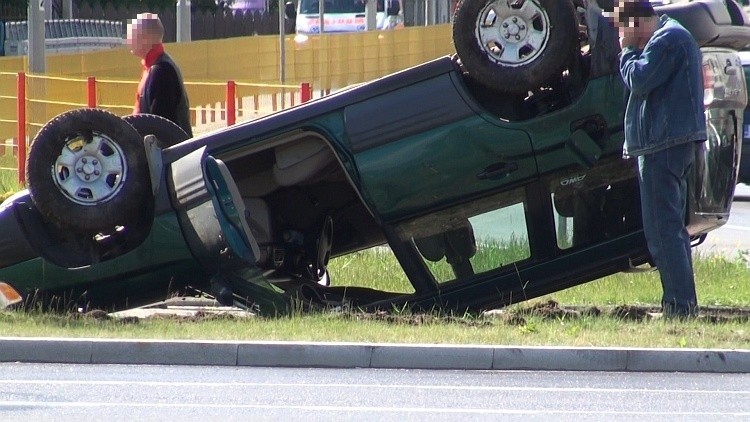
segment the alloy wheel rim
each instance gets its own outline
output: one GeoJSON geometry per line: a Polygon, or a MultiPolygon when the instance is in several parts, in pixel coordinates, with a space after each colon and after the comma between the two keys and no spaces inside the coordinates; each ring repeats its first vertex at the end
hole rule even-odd
{"type": "Polygon", "coordinates": [[[79,134],[67,139],[52,168],[52,176],[56,187],[69,199],[77,205],[92,206],[112,199],[121,189],[126,178],[127,168],[124,152],[117,143],[102,133],[93,132],[89,134],[79,134]]]}
{"type": "Polygon", "coordinates": [[[491,60],[502,65],[512,67],[524,65],[534,61],[542,54],[548,44],[550,33],[550,21],[548,13],[534,0],[495,0],[487,3],[478,15],[476,23],[476,38],[481,48],[491,60]]]}

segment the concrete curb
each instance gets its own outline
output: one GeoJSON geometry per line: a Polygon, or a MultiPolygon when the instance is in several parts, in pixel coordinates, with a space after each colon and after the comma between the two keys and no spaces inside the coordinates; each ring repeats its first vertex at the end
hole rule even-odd
{"type": "Polygon", "coordinates": [[[459,345],[285,342],[233,342],[209,341],[28,338],[0,337],[0,362],[98,364],[218,365],[230,366],[352,368],[446,369],[465,370],[545,370],[580,371],[679,372],[750,373],[750,350],[614,348],[542,347],[459,345]]]}

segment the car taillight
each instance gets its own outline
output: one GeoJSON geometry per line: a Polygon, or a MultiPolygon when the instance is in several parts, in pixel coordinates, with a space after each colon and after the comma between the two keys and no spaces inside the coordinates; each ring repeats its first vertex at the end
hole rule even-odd
{"type": "Polygon", "coordinates": [[[716,96],[717,89],[723,88],[723,84],[720,79],[720,75],[717,74],[716,70],[718,66],[717,61],[713,58],[706,58],[704,55],[703,66],[703,74],[704,96],[704,106],[708,107],[709,105],[713,103],[716,96]]]}
{"type": "Polygon", "coordinates": [[[733,108],[744,108],[747,98],[744,75],[739,58],[734,51],[722,49],[713,49],[709,51],[704,50],[702,63],[703,71],[704,104],[706,108],[712,107],[733,108]]]}
{"type": "Polygon", "coordinates": [[[704,89],[707,90],[713,89],[716,76],[713,69],[709,63],[703,63],[703,79],[704,89]]]}
{"type": "Polygon", "coordinates": [[[6,283],[0,281],[0,310],[22,302],[22,297],[13,287],[6,283]]]}

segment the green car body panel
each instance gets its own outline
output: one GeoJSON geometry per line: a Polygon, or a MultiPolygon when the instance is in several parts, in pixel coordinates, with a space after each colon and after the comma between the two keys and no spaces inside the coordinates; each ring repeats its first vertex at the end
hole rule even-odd
{"type": "Polygon", "coordinates": [[[165,214],[157,217],[154,221],[149,235],[140,246],[131,251],[99,265],[93,265],[77,268],[68,268],[57,265],[42,258],[35,258],[1,270],[2,280],[15,286],[27,294],[33,295],[36,291],[55,291],[59,292],[89,290],[92,296],[112,296],[116,294],[130,298],[140,291],[149,291],[155,287],[164,285],[164,281],[176,277],[187,280],[198,280],[206,276],[183,240],[183,236],[174,214],[165,214]],[[104,288],[103,292],[98,292],[99,286],[104,288]]]}

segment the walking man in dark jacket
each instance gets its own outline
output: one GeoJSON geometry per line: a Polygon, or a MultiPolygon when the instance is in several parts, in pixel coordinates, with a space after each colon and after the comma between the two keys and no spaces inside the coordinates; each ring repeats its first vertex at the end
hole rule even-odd
{"type": "Polygon", "coordinates": [[[664,317],[691,317],[697,315],[698,309],[689,236],[685,226],[687,199],[687,178],[694,161],[696,143],[706,139],[706,124],[704,115],[702,62],[700,50],[692,35],[676,21],[665,15],[658,17],[648,0],[626,0],[615,5],[613,19],[620,28],[620,73],[625,84],[630,91],[625,116],[625,133],[624,156],[637,157],[639,174],[644,230],[649,250],[659,270],[663,291],[662,304],[664,317]]]}
{"type": "Polygon", "coordinates": [[[130,21],[127,27],[127,43],[132,53],[141,59],[143,69],[142,76],[137,90],[134,114],[145,113],[158,115],[170,120],[178,125],[192,138],[192,131],[189,115],[189,103],[181,73],[178,67],[168,54],[164,50],[163,42],[164,28],[157,14],[150,13],[137,14],[136,19],[130,21]]]}

